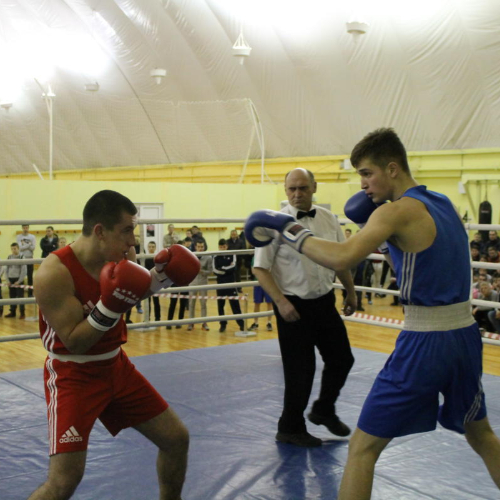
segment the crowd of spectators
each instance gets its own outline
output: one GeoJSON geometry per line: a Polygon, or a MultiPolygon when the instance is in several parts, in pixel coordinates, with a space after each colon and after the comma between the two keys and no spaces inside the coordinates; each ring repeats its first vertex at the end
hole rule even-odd
{"type": "MultiPolygon", "coordinates": [[[[500,273],[499,269],[484,267],[473,271],[473,298],[495,302],[499,302],[499,307],[485,306],[474,306],[473,314],[481,329],[492,332],[500,333],[500,273]]],[[[240,282],[243,270],[247,272],[248,279],[253,280],[251,272],[252,255],[234,255],[228,254],[223,258],[216,259],[209,255],[199,255],[201,266],[200,273],[191,284],[195,286],[208,284],[209,276],[214,276],[218,283],[240,282]]],[[[21,298],[25,296],[32,297],[33,274],[34,264],[26,264],[0,267],[0,300],[2,296],[2,277],[9,290],[9,298],[21,298]]],[[[395,280],[386,261],[366,260],[352,271],[356,285],[384,288],[389,275],[388,289],[398,289],[395,280]]],[[[500,240],[497,231],[491,230],[487,232],[476,232],[470,242],[471,260],[477,262],[500,264],[500,240]]],[[[178,319],[183,319],[187,310],[191,319],[196,317],[196,306],[198,298],[200,305],[200,317],[207,317],[207,291],[199,292],[194,291],[177,294],[171,298],[168,310],[168,320],[173,320],[177,304],[179,304],[178,319]]],[[[207,242],[198,226],[194,225],[186,231],[184,238],[176,232],[174,224],[169,224],[167,233],[163,239],[163,247],[168,248],[174,244],[182,244],[195,252],[202,253],[208,250],[207,242]]],[[[37,245],[35,235],[31,234],[29,225],[23,225],[22,230],[10,246],[11,252],[7,259],[34,259],[37,245]]],[[[45,257],[57,249],[64,247],[67,243],[66,238],[58,236],[52,226],[47,226],[45,235],[40,241],[41,256],[45,257]]],[[[232,229],[228,238],[219,240],[219,250],[241,250],[252,247],[247,245],[243,232],[232,229]]],[[[152,255],[143,262],[149,270],[154,264],[153,258],[157,251],[155,241],[149,241],[147,245],[147,253],[152,255]]],[[[241,292],[241,288],[217,290],[218,297],[237,297],[241,292]]],[[[155,321],[161,320],[161,309],[158,297],[153,297],[153,311],[155,321]]],[[[234,315],[241,313],[240,301],[232,299],[230,303],[234,315]]],[[[17,305],[12,305],[5,317],[12,318],[17,316],[17,305]]],[[[224,315],[225,299],[218,298],[219,315],[224,315]]],[[[362,303],[362,293],[358,291],[358,311],[364,311],[362,303]]],[[[25,319],[25,305],[19,305],[19,319],[25,319]]],[[[219,331],[225,331],[227,322],[222,320],[219,331]]],[[[372,304],[372,293],[365,294],[369,304],[372,304]]],[[[203,323],[201,327],[203,331],[209,331],[208,323],[203,323]]],[[[345,229],[345,238],[351,237],[351,229],[345,229]]],[[[395,295],[391,305],[399,305],[398,297],[395,295]]],[[[136,252],[140,253],[139,239],[136,238],[136,252]]],[[[375,293],[376,298],[386,297],[384,293],[375,293]]],[[[250,329],[256,329],[258,325],[256,320],[250,329]]],[[[143,312],[140,302],[137,307],[139,313],[143,312]]],[[[243,322],[239,319],[238,326],[243,330],[243,322]]],[[[5,309],[0,305],[0,318],[5,309]]],[[[194,329],[194,324],[189,324],[188,331],[194,329]]],[[[268,321],[266,329],[271,330],[272,326],[268,321]]],[[[129,313],[126,321],[131,322],[129,313]]],[[[256,307],[260,310],[260,303],[256,307]]]]}
{"type": "MultiPolygon", "coordinates": [[[[474,269],[473,276],[473,298],[493,302],[499,302],[500,292],[500,270],[493,267],[489,268],[484,268],[474,269]]],[[[471,261],[495,264],[500,264],[500,239],[496,230],[489,230],[486,239],[481,232],[476,232],[470,244],[471,254],[471,261]]],[[[473,308],[473,314],[481,330],[500,334],[500,302],[497,308],[491,305],[475,305],[473,308]]]]}

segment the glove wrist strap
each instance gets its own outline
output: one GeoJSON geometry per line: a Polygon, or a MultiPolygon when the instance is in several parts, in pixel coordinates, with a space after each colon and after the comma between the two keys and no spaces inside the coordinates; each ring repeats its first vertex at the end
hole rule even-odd
{"type": "Polygon", "coordinates": [[[121,316],[121,313],[117,313],[110,310],[102,303],[102,300],[99,300],[98,304],[94,307],[87,318],[87,320],[93,328],[104,332],[109,330],[115,326],[118,322],[121,316]]]}
{"type": "Polygon", "coordinates": [[[312,232],[308,229],[295,222],[294,222],[287,225],[282,233],[282,237],[285,243],[286,243],[300,253],[303,244],[306,238],[313,236],[312,232]]]}

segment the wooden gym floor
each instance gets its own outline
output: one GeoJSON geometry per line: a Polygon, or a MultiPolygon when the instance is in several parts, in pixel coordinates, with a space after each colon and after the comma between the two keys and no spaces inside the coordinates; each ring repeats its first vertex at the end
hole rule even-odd
{"type": "MultiPolygon", "coordinates": [[[[259,318],[259,329],[255,337],[242,338],[233,335],[238,328],[234,321],[229,321],[226,332],[218,333],[219,323],[209,323],[210,331],[206,332],[201,330],[201,325],[195,325],[194,330],[188,332],[186,325],[179,329],[166,330],[165,326],[147,331],[130,330],[128,336],[128,341],[124,348],[129,356],[137,356],[248,342],[277,338],[275,318],[272,318],[273,331],[267,332],[265,326],[268,318],[259,318]]],[[[46,353],[39,339],[10,342],[0,342],[0,372],[9,372],[43,367],[46,353]]],[[[348,322],[346,324],[352,346],[358,348],[379,352],[388,353],[393,350],[399,330],[348,322]]],[[[28,333],[38,332],[38,323],[34,321],[27,321],[16,318],[4,318],[9,310],[8,305],[4,310],[4,315],[0,319],[0,337],[28,333]]],[[[373,305],[368,305],[367,300],[363,297],[363,306],[366,313],[388,318],[403,319],[402,307],[391,306],[392,296],[381,298],[373,298],[373,305]]],[[[500,375],[500,346],[484,344],[484,372],[493,375],[500,375]]],[[[168,307],[170,299],[161,298],[161,319],[166,321],[168,307]]],[[[208,316],[217,316],[216,300],[208,300],[208,316]]],[[[134,307],[131,319],[135,322],[143,321],[143,315],[138,314],[134,307]]],[[[29,304],[26,308],[26,317],[35,316],[35,307],[29,304]]],[[[341,301],[341,292],[336,290],[337,304],[341,301]]],[[[253,303],[251,299],[248,304],[248,311],[253,312],[253,303]]],[[[243,289],[252,298],[252,289],[243,289]]],[[[230,308],[226,301],[226,313],[230,314],[230,308]]],[[[262,305],[261,311],[265,310],[266,305],[262,305]]],[[[197,303],[197,312],[199,315],[199,303],[197,303]]],[[[241,301],[243,312],[245,307],[241,301]]],[[[177,305],[176,319],[179,305],[177,305]]]]}

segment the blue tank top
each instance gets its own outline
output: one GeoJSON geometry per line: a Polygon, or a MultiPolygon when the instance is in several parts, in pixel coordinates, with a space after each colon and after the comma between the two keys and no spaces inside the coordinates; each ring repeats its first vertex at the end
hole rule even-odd
{"type": "Polygon", "coordinates": [[[468,238],[464,227],[450,200],[445,196],[439,193],[427,190],[426,186],[421,185],[408,189],[402,197],[410,197],[418,200],[425,204],[436,225],[437,232],[435,240],[429,248],[417,253],[404,252],[388,242],[389,251],[394,264],[398,286],[399,286],[401,303],[407,305],[434,306],[448,305],[467,301],[470,297],[471,285],[471,268],[468,238]]]}

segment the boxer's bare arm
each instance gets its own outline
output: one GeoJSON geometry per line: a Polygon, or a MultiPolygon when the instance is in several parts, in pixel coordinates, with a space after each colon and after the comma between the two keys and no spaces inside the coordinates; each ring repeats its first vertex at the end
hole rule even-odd
{"type": "Polygon", "coordinates": [[[395,202],[386,204],[373,212],[363,229],[344,242],[340,243],[332,242],[314,237],[307,238],[301,248],[301,252],[320,265],[336,270],[343,270],[352,269],[380,246],[384,241],[389,241],[403,251],[410,252],[419,252],[429,247],[434,240],[436,233],[435,223],[423,204],[419,201],[411,198],[403,198],[395,202]]]}
{"type": "Polygon", "coordinates": [[[84,317],[82,304],[76,297],[72,278],[68,270],[55,255],[49,255],[42,264],[34,277],[34,294],[41,311],[47,322],[54,330],[69,351],[75,354],[85,353],[91,347],[101,338],[104,332],[94,329],[84,317]]]}

